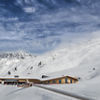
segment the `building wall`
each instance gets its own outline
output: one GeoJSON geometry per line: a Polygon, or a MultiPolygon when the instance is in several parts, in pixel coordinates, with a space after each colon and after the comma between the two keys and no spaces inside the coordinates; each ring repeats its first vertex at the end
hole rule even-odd
{"type": "Polygon", "coordinates": [[[71,79],[69,78],[67,78],[67,82],[65,83],[70,84],[71,83],[71,79]]]}
{"type": "Polygon", "coordinates": [[[19,79],[18,82],[25,82],[27,81],[23,79],[19,79]]]}
{"type": "Polygon", "coordinates": [[[59,80],[56,80],[56,83],[59,84],[59,80]]]}
{"type": "Polygon", "coordinates": [[[65,78],[62,78],[61,81],[62,84],[66,83],[65,82],[65,78]]]}
{"type": "MultiPolygon", "coordinates": [[[[14,83],[28,83],[28,82],[36,84],[70,84],[78,82],[78,79],[66,76],[67,77],[63,77],[54,79],[47,80],[45,81],[41,81],[37,79],[15,79],[13,80],[17,80],[19,81],[14,83]]],[[[0,79],[2,84],[3,80],[3,79],[0,79]]]]}
{"type": "Polygon", "coordinates": [[[68,77],[64,77],[62,78],[54,79],[41,82],[44,84],[70,84],[75,83],[79,80],[77,80],[73,78],[68,77]]]}
{"type": "Polygon", "coordinates": [[[28,79],[29,82],[37,83],[40,84],[42,82],[40,80],[34,79],[28,79]]]}

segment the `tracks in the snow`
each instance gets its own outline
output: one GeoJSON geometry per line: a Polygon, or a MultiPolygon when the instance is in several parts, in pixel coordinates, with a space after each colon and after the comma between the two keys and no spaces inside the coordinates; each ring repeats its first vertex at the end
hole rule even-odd
{"type": "Polygon", "coordinates": [[[64,91],[57,89],[47,87],[40,85],[33,85],[36,87],[40,88],[51,91],[57,93],[61,94],[62,95],[69,96],[73,98],[75,98],[81,100],[96,100],[91,98],[90,98],[76,94],[64,91]]]}

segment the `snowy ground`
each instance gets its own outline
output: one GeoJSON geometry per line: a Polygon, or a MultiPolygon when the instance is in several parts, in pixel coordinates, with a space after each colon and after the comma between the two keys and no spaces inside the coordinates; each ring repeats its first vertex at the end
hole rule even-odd
{"type": "Polygon", "coordinates": [[[0,100],[62,100],[60,99],[64,100],[68,99],[66,100],[78,100],[73,98],[69,97],[68,97],[54,93],[46,90],[41,89],[36,87],[26,88],[20,88],[9,86],[0,86],[0,92],[1,96],[0,94],[0,100]]]}
{"type": "MultiPolygon", "coordinates": [[[[94,33],[92,34],[91,38],[83,42],[74,44],[69,46],[64,47],[47,53],[39,56],[34,56],[27,53],[22,52],[14,53],[1,53],[0,56],[0,77],[14,77],[14,75],[18,75],[21,77],[28,77],[37,78],[41,79],[41,75],[45,74],[50,76],[51,77],[61,76],[66,75],[70,75],[76,77],[80,77],[80,79],[79,83],[70,85],[49,85],[49,87],[52,87],[67,91],[73,92],[78,94],[83,95],[87,97],[90,97],[96,100],[100,100],[100,85],[99,87],[100,81],[100,55],[100,35],[98,35],[99,32],[96,33],[98,34],[94,33]],[[11,75],[8,75],[8,71],[12,72],[11,73],[11,75]]],[[[0,99],[3,100],[7,100],[9,97],[9,100],[27,100],[29,97],[30,99],[31,100],[58,100],[62,99],[64,100],[67,98],[66,97],[55,94],[48,91],[42,90],[35,87],[24,89],[20,91],[19,92],[19,88],[15,87],[12,87],[0,86],[0,94],[1,92],[0,99]],[[35,98],[33,99],[30,98],[35,98]]],[[[75,99],[70,99],[69,97],[69,100],[73,100],[75,99]]]]}

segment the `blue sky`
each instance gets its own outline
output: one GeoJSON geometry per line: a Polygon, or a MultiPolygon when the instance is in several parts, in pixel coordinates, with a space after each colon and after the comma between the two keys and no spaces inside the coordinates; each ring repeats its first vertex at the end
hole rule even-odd
{"type": "MultiPolygon", "coordinates": [[[[78,38],[87,36],[88,33],[88,37],[92,32],[99,30],[100,25],[99,18],[99,14],[94,10],[98,8],[98,7],[90,9],[91,7],[87,9],[87,6],[83,6],[80,4],[79,6],[79,1],[80,0],[75,0],[78,1],[78,2],[74,2],[73,0],[65,0],[69,2],[62,1],[60,6],[59,4],[56,0],[48,2],[38,3],[34,0],[30,2],[29,3],[30,0],[26,2],[20,2],[23,0],[8,0],[10,1],[5,0],[1,0],[0,3],[0,51],[9,51],[24,50],[28,52],[35,53],[43,53],[47,51],[55,49],[58,46],[64,42],[64,43],[73,42],[74,38],[78,38]],[[46,7],[45,5],[46,3],[46,7]]],[[[95,5],[97,4],[96,2],[95,5]]],[[[74,39],[77,40],[79,39],[74,39]]],[[[38,1],[40,0],[36,0],[38,1]]]]}

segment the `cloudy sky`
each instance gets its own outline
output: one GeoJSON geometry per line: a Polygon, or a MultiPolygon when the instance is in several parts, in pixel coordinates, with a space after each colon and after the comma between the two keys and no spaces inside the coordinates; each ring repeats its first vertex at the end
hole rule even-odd
{"type": "Polygon", "coordinates": [[[33,53],[43,53],[54,49],[61,44],[65,43],[69,43],[71,42],[73,43],[79,40],[78,38],[80,38],[84,37],[84,40],[88,35],[88,38],[91,34],[91,32],[95,32],[95,31],[99,30],[100,24],[100,18],[99,7],[100,1],[98,0],[0,0],[0,51],[13,51],[22,50],[33,53]]]}

